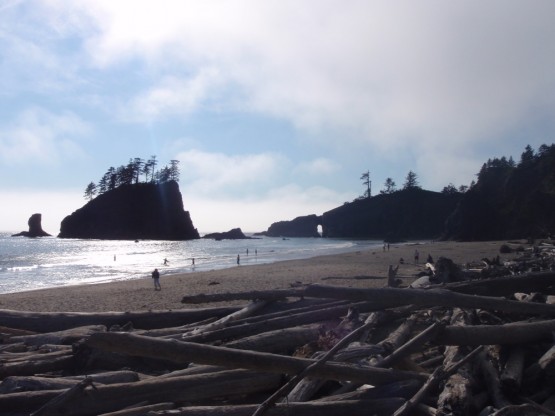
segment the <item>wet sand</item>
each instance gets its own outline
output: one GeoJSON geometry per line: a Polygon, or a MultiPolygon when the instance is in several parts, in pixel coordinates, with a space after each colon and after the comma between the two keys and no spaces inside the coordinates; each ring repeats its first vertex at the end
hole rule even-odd
{"type": "Polygon", "coordinates": [[[143,310],[170,310],[224,305],[223,303],[192,305],[180,303],[184,295],[223,293],[257,290],[285,289],[290,287],[315,283],[351,287],[382,287],[386,285],[388,265],[397,266],[401,257],[406,262],[399,267],[398,277],[406,284],[412,282],[418,272],[425,270],[426,259],[429,253],[435,260],[441,256],[446,257],[461,265],[500,255],[502,260],[508,259],[510,255],[501,255],[498,250],[505,241],[487,242],[442,242],[404,245],[392,244],[389,250],[377,249],[266,264],[242,265],[227,269],[166,275],[161,268],[161,291],[154,291],[153,279],[146,275],[144,279],[89,285],[71,286],[0,295],[0,309],[53,312],[139,311],[143,310]],[[419,250],[419,264],[414,263],[414,251],[419,250]],[[371,277],[363,279],[354,279],[361,276],[371,277]]]}

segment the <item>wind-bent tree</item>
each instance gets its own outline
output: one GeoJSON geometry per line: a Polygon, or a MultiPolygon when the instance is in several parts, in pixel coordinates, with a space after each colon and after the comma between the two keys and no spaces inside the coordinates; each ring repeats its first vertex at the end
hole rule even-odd
{"type": "Polygon", "coordinates": [[[420,189],[419,183],[418,182],[416,172],[415,174],[412,170],[410,171],[409,171],[406,177],[403,189],[420,189]]]}
{"type": "Polygon", "coordinates": [[[127,165],[122,165],[117,168],[110,167],[100,180],[97,185],[92,182],[87,186],[85,193],[85,197],[89,199],[93,199],[95,195],[99,195],[114,189],[120,186],[138,184],[140,181],[140,175],[144,174],[145,183],[150,181],[152,183],[162,183],[170,181],[179,181],[180,170],[178,166],[179,160],[171,160],[169,166],[165,166],[160,170],[155,170],[158,163],[154,154],[149,160],[145,161],[140,158],[129,159],[127,165]]]}
{"type": "Polygon", "coordinates": [[[135,177],[135,183],[139,183],[139,177],[143,170],[145,163],[143,159],[139,158],[134,158],[133,162],[133,166],[135,177]]]}
{"type": "Polygon", "coordinates": [[[370,198],[371,196],[371,186],[370,173],[371,172],[367,171],[363,173],[360,179],[363,181],[363,186],[364,184],[367,188],[364,193],[363,196],[363,197],[370,198]]]}
{"type": "Polygon", "coordinates": [[[172,160],[170,161],[169,172],[169,180],[173,180],[177,182],[179,181],[180,171],[178,166],[179,162],[178,160],[172,160]]]}
{"type": "Polygon", "coordinates": [[[90,182],[87,186],[85,190],[84,197],[89,200],[89,201],[93,199],[96,194],[97,190],[97,185],[92,182],[90,182]]]}
{"type": "Polygon", "coordinates": [[[385,182],[384,185],[384,189],[379,192],[382,194],[391,194],[395,192],[396,192],[396,184],[393,180],[392,178],[388,177],[385,182]]]}
{"type": "Polygon", "coordinates": [[[152,155],[151,157],[152,158],[148,160],[147,163],[149,166],[151,174],[151,182],[153,182],[155,181],[156,171],[156,167],[158,163],[156,159],[156,155],[152,155]]]}

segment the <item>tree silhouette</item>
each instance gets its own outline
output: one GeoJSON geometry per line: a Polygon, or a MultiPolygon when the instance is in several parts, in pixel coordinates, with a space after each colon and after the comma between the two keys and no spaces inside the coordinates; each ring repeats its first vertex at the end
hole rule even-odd
{"type": "Polygon", "coordinates": [[[445,186],[441,192],[445,194],[455,194],[459,192],[453,183],[450,183],[446,186],[445,186]]]}
{"type": "Polygon", "coordinates": [[[86,186],[84,197],[89,200],[89,201],[93,199],[96,194],[97,190],[97,185],[92,182],[91,182],[86,186]]]}
{"type": "Polygon", "coordinates": [[[365,171],[360,178],[363,182],[363,185],[366,185],[367,189],[365,191],[363,195],[363,197],[370,198],[371,196],[371,186],[370,173],[369,171],[365,171]]]}
{"type": "Polygon", "coordinates": [[[178,160],[172,160],[170,161],[169,172],[169,180],[173,180],[177,182],[179,181],[180,171],[178,166],[179,162],[178,160]]]}
{"type": "Polygon", "coordinates": [[[156,166],[159,164],[154,154],[149,160],[145,161],[140,158],[129,159],[127,165],[122,165],[117,168],[110,167],[100,180],[97,185],[92,182],[87,186],[85,193],[85,197],[89,199],[93,199],[95,195],[99,195],[112,190],[120,186],[138,184],[140,181],[141,174],[144,174],[145,183],[150,181],[152,183],[162,183],[170,181],[179,181],[180,171],[178,166],[179,160],[171,160],[169,165],[156,172],[156,166]]]}
{"type": "Polygon", "coordinates": [[[388,177],[385,182],[384,185],[384,189],[379,192],[382,194],[391,194],[395,192],[396,192],[396,184],[393,180],[392,178],[388,177]]]}
{"type": "Polygon", "coordinates": [[[409,171],[406,177],[403,189],[420,189],[419,183],[418,182],[416,172],[415,174],[412,170],[410,171],[409,171]]]}

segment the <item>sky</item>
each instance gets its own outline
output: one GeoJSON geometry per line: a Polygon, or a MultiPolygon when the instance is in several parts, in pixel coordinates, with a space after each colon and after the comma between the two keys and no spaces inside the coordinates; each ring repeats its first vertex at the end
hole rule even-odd
{"type": "Polygon", "coordinates": [[[526,145],[534,147],[555,142],[555,2],[499,0],[486,1],[258,0],[0,0],[0,231],[26,231],[28,217],[41,212],[44,230],[56,236],[62,219],[85,204],[84,191],[89,182],[98,182],[108,168],[127,164],[129,159],[155,156],[162,165],[179,159],[180,187],[184,204],[200,234],[240,227],[245,232],[264,231],[274,222],[311,214],[321,214],[363,194],[361,175],[369,170],[373,195],[380,193],[388,176],[401,188],[409,171],[416,173],[420,187],[440,192],[446,184],[469,185],[489,157],[512,156],[517,162],[526,145]]]}

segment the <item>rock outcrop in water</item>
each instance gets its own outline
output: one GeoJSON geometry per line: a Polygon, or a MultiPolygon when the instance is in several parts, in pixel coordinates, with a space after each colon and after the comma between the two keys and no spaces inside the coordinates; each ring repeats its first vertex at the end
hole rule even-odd
{"type": "Polygon", "coordinates": [[[222,232],[210,233],[203,236],[203,238],[208,239],[222,240],[225,239],[249,239],[252,237],[247,237],[242,231],[240,228],[235,228],[231,230],[226,232],[222,232]]]}
{"type": "Polygon", "coordinates": [[[42,214],[36,213],[30,217],[28,221],[29,231],[23,231],[19,233],[11,235],[15,237],[19,236],[32,237],[41,237],[52,236],[45,232],[42,228],[42,223],[41,225],[42,218],[42,214]]]}
{"type": "Polygon", "coordinates": [[[59,237],[64,238],[111,239],[146,239],[169,240],[187,240],[200,238],[199,234],[192,222],[189,212],[184,210],[182,198],[177,182],[170,181],[161,184],[147,183],[141,183],[130,185],[124,185],[100,195],[67,217],[62,221],[59,237]]]}

